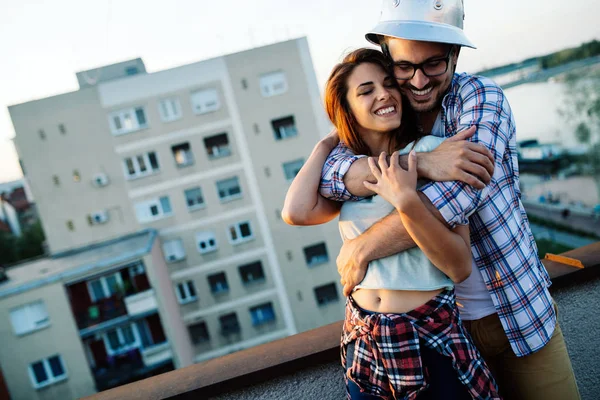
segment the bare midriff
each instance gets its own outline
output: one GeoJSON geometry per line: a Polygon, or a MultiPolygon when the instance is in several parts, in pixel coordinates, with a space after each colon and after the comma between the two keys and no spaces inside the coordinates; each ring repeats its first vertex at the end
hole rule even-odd
{"type": "Polygon", "coordinates": [[[358,289],[352,293],[352,296],[358,306],[366,310],[381,313],[404,313],[412,310],[426,303],[438,294],[444,289],[439,289],[428,291],[400,290],[378,289],[358,289]]]}

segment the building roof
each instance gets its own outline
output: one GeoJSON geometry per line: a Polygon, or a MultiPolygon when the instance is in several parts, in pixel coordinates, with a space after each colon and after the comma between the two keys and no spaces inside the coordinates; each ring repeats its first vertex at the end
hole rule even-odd
{"type": "Polygon", "coordinates": [[[59,281],[68,280],[96,273],[100,269],[125,263],[148,254],[152,249],[157,234],[155,230],[150,229],[127,235],[111,240],[86,246],[55,254],[51,256],[23,263],[6,269],[8,280],[0,284],[0,299],[9,296],[20,293],[42,286],[59,281]]]}

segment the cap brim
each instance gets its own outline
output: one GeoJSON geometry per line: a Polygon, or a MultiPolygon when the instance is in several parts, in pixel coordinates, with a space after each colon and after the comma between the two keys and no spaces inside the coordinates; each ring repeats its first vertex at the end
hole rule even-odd
{"type": "Polygon", "coordinates": [[[409,40],[432,42],[452,44],[468,47],[476,49],[476,46],[469,40],[461,29],[450,25],[418,21],[386,21],[380,23],[368,33],[366,35],[366,39],[373,44],[379,45],[379,36],[386,36],[409,40]]]}

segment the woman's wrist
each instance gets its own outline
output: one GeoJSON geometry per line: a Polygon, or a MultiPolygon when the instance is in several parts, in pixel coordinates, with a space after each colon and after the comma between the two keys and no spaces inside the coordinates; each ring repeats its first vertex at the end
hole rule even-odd
{"type": "Polygon", "coordinates": [[[419,196],[416,190],[403,190],[402,193],[397,196],[393,204],[399,213],[409,214],[411,210],[412,210],[421,203],[419,196]]]}

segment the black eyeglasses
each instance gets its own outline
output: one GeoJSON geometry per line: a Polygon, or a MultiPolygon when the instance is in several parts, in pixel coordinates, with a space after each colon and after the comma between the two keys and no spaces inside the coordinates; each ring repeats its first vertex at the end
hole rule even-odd
{"type": "Polygon", "coordinates": [[[453,50],[452,48],[445,58],[432,59],[420,64],[414,64],[402,61],[403,62],[392,62],[391,65],[395,78],[399,80],[409,80],[413,78],[417,70],[421,70],[426,77],[434,77],[442,75],[447,72],[449,63],[453,50]]]}

